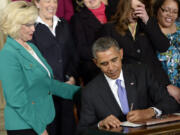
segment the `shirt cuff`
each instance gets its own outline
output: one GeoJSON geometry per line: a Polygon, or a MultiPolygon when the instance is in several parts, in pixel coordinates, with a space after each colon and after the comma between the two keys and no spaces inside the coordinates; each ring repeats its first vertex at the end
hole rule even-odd
{"type": "Polygon", "coordinates": [[[162,115],[162,111],[154,107],[150,107],[152,108],[153,108],[153,109],[155,113],[156,117],[158,117],[162,115]]]}
{"type": "Polygon", "coordinates": [[[100,120],[97,125],[98,129],[100,128],[100,124],[99,126],[100,120]]]}

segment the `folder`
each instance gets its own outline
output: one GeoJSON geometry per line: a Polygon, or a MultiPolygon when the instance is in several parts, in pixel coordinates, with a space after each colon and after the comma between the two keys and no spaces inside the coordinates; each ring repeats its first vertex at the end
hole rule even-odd
{"type": "Polygon", "coordinates": [[[133,123],[128,121],[122,122],[121,126],[128,127],[134,127],[149,126],[159,124],[169,123],[171,122],[180,121],[180,113],[173,113],[175,114],[162,115],[161,117],[155,118],[150,119],[145,121],[146,122],[141,122],[133,123]]]}

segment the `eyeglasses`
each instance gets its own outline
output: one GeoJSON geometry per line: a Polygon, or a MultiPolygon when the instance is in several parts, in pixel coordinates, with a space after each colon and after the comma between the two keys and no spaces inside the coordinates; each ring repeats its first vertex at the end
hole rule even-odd
{"type": "Polygon", "coordinates": [[[26,24],[22,24],[25,25],[27,27],[35,26],[35,24],[33,23],[28,23],[26,24]]]}
{"type": "Polygon", "coordinates": [[[175,10],[168,8],[169,9],[165,9],[161,7],[159,8],[161,9],[163,13],[167,14],[171,14],[170,13],[174,15],[177,15],[178,14],[178,10],[174,9],[175,10]]]}
{"type": "Polygon", "coordinates": [[[24,2],[22,6],[19,8],[28,8],[34,5],[33,4],[32,2],[24,2]]]}

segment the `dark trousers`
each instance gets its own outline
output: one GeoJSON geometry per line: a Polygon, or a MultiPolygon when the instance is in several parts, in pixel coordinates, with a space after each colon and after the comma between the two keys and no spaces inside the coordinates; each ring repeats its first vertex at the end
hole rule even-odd
{"type": "Polygon", "coordinates": [[[34,130],[30,129],[26,129],[24,130],[7,130],[7,135],[37,135],[37,134],[34,130]]]}
{"type": "Polygon", "coordinates": [[[52,130],[53,135],[74,135],[75,130],[76,126],[73,110],[73,102],[70,100],[63,99],[59,97],[55,96],[53,96],[54,103],[56,112],[56,115],[54,120],[52,124],[55,125],[52,128],[53,132],[52,130]]]}
{"type": "MultiPolygon", "coordinates": [[[[7,130],[7,135],[39,135],[32,129],[24,129],[22,130],[7,130]]],[[[53,135],[51,132],[52,124],[49,124],[46,129],[47,129],[48,135],[53,135]]]]}

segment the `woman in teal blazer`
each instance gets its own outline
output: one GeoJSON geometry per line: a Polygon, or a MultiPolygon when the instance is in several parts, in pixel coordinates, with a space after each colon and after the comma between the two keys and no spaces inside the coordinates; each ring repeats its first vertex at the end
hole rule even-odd
{"type": "Polygon", "coordinates": [[[11,3],[7,6],[3,12],[1,17],[0,26],[5,34],[9,35],[3,49],[1,50],[0,55],[0,80],[2,81],[2,85],[6,102],[5,113],[5,127],[7,130],[8,135],[13,135],[17,134],[26,135],[48,135],[46,128],[48,124],[49,124],[53,121],[55,114],[54,106],[52,98],[52,94],[68,99],[72,99],[73,95],[80,87],[62,83],[53,79],[53,75],[51,67],[47,63],[40,53],[38,49],[32,44],[28,42],[32,37],[34,30],[34,22],[37,16],[37,10],[34,6],[27,2],[23,1],[17,1],[11,3]]]}

